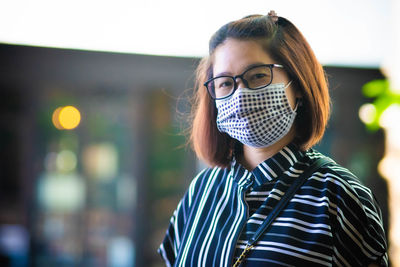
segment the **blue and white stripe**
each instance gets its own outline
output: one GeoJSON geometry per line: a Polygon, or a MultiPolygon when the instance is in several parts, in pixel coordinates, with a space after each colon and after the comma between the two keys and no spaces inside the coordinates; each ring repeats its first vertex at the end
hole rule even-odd
{"type": "MultiPolygon", "coordinates": [[[[196,176],[172,217],[164,240],[158,250],[168,266],[231,266],[236,258],[240,255],[247,241],[254,233],[272,209],[279,201],[293,181],[302,174],[311,163],[322,155],[313,149],[302,153],[292,145],[285,147],[277,154],[258,165],[251,173],[234,160],[228,169],[214,168],[206,169],[196,176]]],[[[359,182],[347,169],[333,163],[320,169],[311,175],[272,224],[268,232],[264,233],[246,258],[244,266],[325,266],[365,266],[374,261],[381,260],[382,265],[387,265],[387,248],[380,210],[370,190],[359,182]]]]}

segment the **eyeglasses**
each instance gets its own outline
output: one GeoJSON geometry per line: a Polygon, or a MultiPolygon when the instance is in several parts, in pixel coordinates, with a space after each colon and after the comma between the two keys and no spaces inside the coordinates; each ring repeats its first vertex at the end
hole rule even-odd
{"type": "Polygon", "coordinates": [[[212,78],[204,83],[204,85],[207,89],[210,95],[214,99],[222,99],[226,98],[230,96],[235,92],[238,87],[237,78],[240,78],[248,89],[257,90],[263,88],[267,86],[272,83],[273,77],[273,73],[272,69],[275,67],[283,68],[283,66],[278,64],[265,64],[251,67],[239,75],[233,76],[224,75],[212,78]]]}

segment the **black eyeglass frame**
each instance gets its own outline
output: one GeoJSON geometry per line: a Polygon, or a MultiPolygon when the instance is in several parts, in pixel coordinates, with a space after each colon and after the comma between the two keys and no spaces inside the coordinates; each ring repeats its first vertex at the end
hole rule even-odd
{"type": "Polygon", "coordinates": [[[238,85],[236,81],[237,78],[240,78],[242,80],[246,87],[252,90],[258,90],[266,87],[272,83],[273,79],[273,68],[276,67],[280,68],[284,68],[283,65],[277,64],[263,64],[259,65],[253,66],[247,69],[241,74],[235,76],[223,75],[211,78],[204,83],[204,85],[211,98],[215,100],[218,100],[227,98],[234,94],[238,87],[238,85]],[[249,88],[248,81],[242,77],[247,73],[247,72],[253,69],[259,67],[267,67],[270,69],[271,73],[271,79],[269,83],[260,87],[254,88],[249,88]],[[231,78],[232,78],[234,85],[232,92],[228,95],[223,97],[217,98],[212,95],[208,86],[213,80],[220,78],[224,78],[222,77],[231,78]]]}

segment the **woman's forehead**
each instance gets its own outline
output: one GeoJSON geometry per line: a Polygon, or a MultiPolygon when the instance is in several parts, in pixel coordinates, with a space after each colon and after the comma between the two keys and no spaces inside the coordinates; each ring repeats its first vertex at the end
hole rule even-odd
{"type": "Polygon", "coordinates": [[[213,65],[213,74],[224,73],[237,73],[242,71],[250,65],[257,63],[264,64],[271,64],[275,63],[267,52],[263,48],[260,43],[254,40],[248,40],[228,39],[214,50],[212,61],[213,65]]]}

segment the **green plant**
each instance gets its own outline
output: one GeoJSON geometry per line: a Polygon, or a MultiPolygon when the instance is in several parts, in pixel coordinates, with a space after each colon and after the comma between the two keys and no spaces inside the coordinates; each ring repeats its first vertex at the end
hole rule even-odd
{"type": "Polygon", "coordinates": [[[373,99],[371,103],[367,103],[360,107],[360,111],[359,114],[360,118],[365,124],[368,130],[375,131],[382,127],[382,122],[381,118],[385,111],[390,107],[394,105],[400,105],[400,92],[393,89],[390,85],[389,81],[385,79],[377,79],[379,80],[374,80],[367,83],[362,87],[362,92],[365,97],[373,99]]]}

